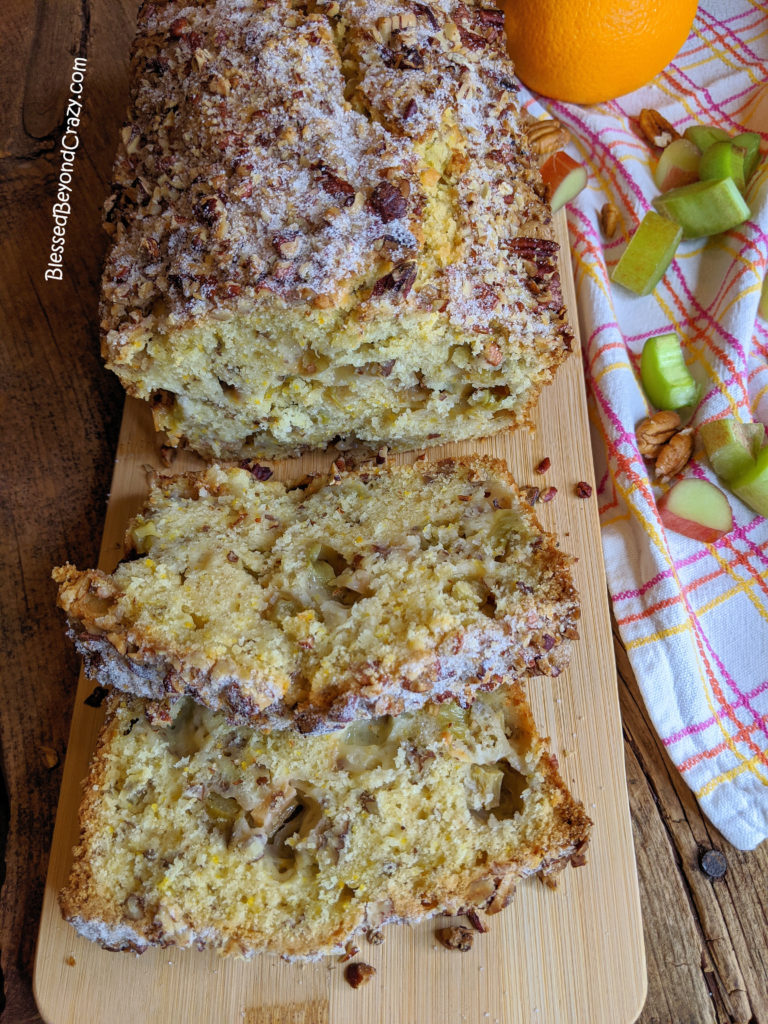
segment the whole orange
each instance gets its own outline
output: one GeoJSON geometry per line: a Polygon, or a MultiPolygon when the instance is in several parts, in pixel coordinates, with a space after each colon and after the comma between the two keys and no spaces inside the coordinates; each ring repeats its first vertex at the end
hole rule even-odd
{"type": "Polygon", "coordinates": [[[504,0],[509,53],[521,81],[528,87],[553,99],[588,104],[615,98],[644,85],[672,60],[688,36],[697,7],[695,0],[527,0],[504,0]]]}

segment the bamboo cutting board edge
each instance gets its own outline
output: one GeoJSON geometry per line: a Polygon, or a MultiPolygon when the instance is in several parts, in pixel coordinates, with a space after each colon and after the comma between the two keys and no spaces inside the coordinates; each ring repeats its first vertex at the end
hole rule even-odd
{"type": "MultiPolygon", "coordinates": [[[[556,218],[564,295],[577,337],[573,354],[543,394],[535,416],[537,432],[509,432],[476,444],[453,445],[428,451],[429,458],[478,450],[507,460],[519,484],[542,483],[532,469],[547,454],[553,464],[543,483],[558,486],[557,499],[536,509],[545,528],[556,530],[563,547],[579,557],[574,571],[582,603],[582,622],[571,668],[557,680],[533,679],[528,688],[539,729],[550,736],[566,782],[583,802],[595,823],[587,867],[564,872],[557,894],[532,879],[522,884],[511,907],[490,920],[490,934],[477,936],[473,951],[462,955],[436,948],[433,922],[386,930],[386,944],[374,948],[361,939],[360,957],[378,968],[374,981],[356,993],[345,984],[336,958],[301,966],[264,956],[248,962],[222,960],[212,953],[160,949],[137,956],[108,953],[77,935],[59,914],[56,895],[70,868],[80,790],[102,715],[82,703],[94,685],[80,676],[53,840],[36,955],[34,989],[40,1012],[48,1024],[110,1024],[142,1022],[203,1024],[339,1024],[388,1021],[398,1024],[521,1024],[628,1024],[639,1015],[646,993],[645,957],[627,796],[619,708],[596,501],[576,499],[572,490],[577,480],[594,483],[567,232],[563,213],[556,218]]],[[[157,446],[146,407],[130,399],[126,403],[99,564],[110,571],[121,555],[124,524],[146,493],[146,464],[159,465],[157,446]]],[[[328,466],[329,455],[313,455],[298,461],[302,469],[328,466]]],[[[276,476],[291,476],[297,462],[277,464],[276,476]]],[[[194,466],[192,456],[181,456],[172,471],[194,466]]]]}

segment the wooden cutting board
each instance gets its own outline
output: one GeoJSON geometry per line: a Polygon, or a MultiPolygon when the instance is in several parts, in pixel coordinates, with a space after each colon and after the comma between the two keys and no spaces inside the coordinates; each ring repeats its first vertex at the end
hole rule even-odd
{"type": "MultiPolygon", "coordinates": [[[[564,871],[556,892],[532,878],[521,884],[511,907],[489,919],[490,932],[477,935],[471,953],[450,952],[437,945],[433,934],[440,920],[385,929],[386,943],[374,948],[361,937],[359,958],[376,966],[376,978],[356,992],[349,987],[337,958],[302,965],[264,956],[249,962],[226,960],[206,951],[154,950],[141,955],[110,953],[83,939],[60,917],[56,897],[67,876],[76,839],[80,790],[103,714],[84,703],[94,684],[80,675],[49,866],[35,962],[35,996],[47,1024],[472,1024],[630,1024],[640,1013],[646,992],[646,972],[636,872],[627,798],[620,715],[595,493],[587,501],[574,495],[577,481],[594,482],[579,339],[572,355],[543,395],[536,414],[536,431],[509,432],[483,442],[432,449],[428,458],[477,451],[506,459],[518,483],[557,487],[555,499],[536,508],[544,527],[557,532],[563,548],[579,557],[574,573],[582,604],[580,635],[570,669],[557,679],[535,678],[528,688],[540,732],[550,736],[566,783],[583,802],[595,825],[586,867],[564,871]],[[544,477],[535,475],[534,467],[547,455],[552,466],[544,477]]],[[[110,572],[120,558],[126,520],[141,504],[146,491],[146,466],[160,466],[158,446],[146,406],[127,400],[101,549],[100,567],[110,572]]],[[[561,263],[564,296],[576,331],[576,308],[565,216],[555,218],[564,259],[561,263]]],[[[278,478],[326,467],[331,457],[319,454],[275,466],[278,478]]],[[[199,464],[186,453],[173,463],[174,472],[199,464]]]]}

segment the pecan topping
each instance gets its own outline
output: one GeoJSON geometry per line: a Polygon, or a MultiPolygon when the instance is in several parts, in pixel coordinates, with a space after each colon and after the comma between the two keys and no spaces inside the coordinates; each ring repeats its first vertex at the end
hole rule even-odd
{"type": "Polygon", "coordinates": [[[352,185],[326,168],[321,166],[321,171],[320,184],[323,190],[335,198],[344,207],[350,206],[354,203],[356,194],[355,189],[352,185]]]}
{"type": "Polygon", "coordinates": [[[584,481],[579,481],[576,485],[575,490],[576,496],[580,498],[587,499],[591,497],[592,493],[592,489],[591,485],[584,481]]]}
{"type": "Polygon", "coordinates": [[[422,55],[418,48],[410,45],[402,45],[398,50],[394,50],[390,47],[386,46],[382,47],[382,55],[385,65],[392,68],[402,70],[415,70],[424,68],[424,60],[422,55]]]}
{"type": "Polygon", "coordinates": [[[662,448],[681,427],[681,421],[679,416],[674,410],[661,410],[640,423],[636,430],[636,437],[640,453],[645,457],[654,458],[658,455],[662,448]]]}
{"type": "Polygon", "coordinates": [[[677,131],[659,112],[654,109],[644,108],[639,115],[639,126],[647,141],[652,145],[659,148],[665,148],[670,142],[681,137],[677,131]]]}
{"type": "Polygon", "coordinates": [[[371,965],[361,962],[356,962],[348,965],[345,970],[345,979],[352,988],[356,989],[371,980],[376,973],[376,969],[371,965]]]}
{"type": "Polygon", "coordinates": [[[544,474],[550,469],[551,465],[551,461],[549,457],[544,457],[535,468],[535,472],[538,474],[544,474]]]}
{"type": "Polygon", "coordinates": [[[169,29],[171,37],[178,39],[183,35],[189,24],[186,18],[182,17],[178,17],[172,22],[169,29]]]}
{"type": "Polygon", "coordinates": [[[557,487],[551,486],[541,494],[540,499],[543,502],[548,502],[554,499],[557,493],[557,487]]]}
{"type": "Polygon", "coordinates": [[[403,298],[407,297],[415,281],[417,273],[417,267],[415,261],[404,261],[396,266],[390,273],[381,278],[375,283],[371,295],[374,298],[381,296],[386,290],[401,294],[403,298]]]}
{"type": "Polygon", "coordinates": [[[438,29],[438,22],[434,12],[429,5],[420,3],[414,3],[413,7],[416,12],[422,16],[427,18],[432,28],[436,30],[438,29]]]}
{"type": "Polygon", "coordinates": [[[445,948],[462,952],[471,950],[473,943],[474,936],[472,931],[468,928],[464,926],[452,926],[444,928],[437,929],[435,933],[438,940],[445,948]]]}
{"type": "Polygon", "coordinates": [[[374,188],[368,203],[381,219],[385,223],[404,217],[407,212],[407,203],[397,187],[388,181],[383,181],[374,188]]]}

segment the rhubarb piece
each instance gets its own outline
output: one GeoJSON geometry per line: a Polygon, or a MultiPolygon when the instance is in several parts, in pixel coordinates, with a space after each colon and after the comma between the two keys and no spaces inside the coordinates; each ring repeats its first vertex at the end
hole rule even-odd
{"type": "Polygon", "coordinates": [[[746,151],[730,141],[719,141],[708,147],[700,157],[698,177],[703,181],[732,178],[740,192],[744,192],[745,182],[744,160],[746,151]]]}
{"type": "Polygon", "coordinates": [[[679,138],[670,143],[662,152],[654,172],[654,181],[661,193],[697,181],[699,177],[699,163],[701,155],[698,149],[689,139],[679,138]]]}
{"type": "Polygon", "coordinates": [[[666,271],[673,257],[683,233],[681,228],[674,222],[652,211],[648,211],[631,238],[625,250],[611,275],[612,281],[639,295],[646,295],[651,293],[666,271]]]}
{"type": "Polygon", "coordinates": [[[726,495],[717,487],[708,481],[695,478],[689,478],[679,482],[663,495],[659,502],[660,517],[665,528],[702,542],[711,543],[728,533],[733,527],[732,512],[726,495]]]}
{"type": "Polygon", "coordinates": [[[563,151],[558,151],[551,155],[541,167],[541,176],[549,191],[552,213],[556,212],[575,197],[587,184],[587,172],[584,166],[575,161],[569,154],[563,151]]]}
{"type": "Polygon", "coordinates": [[[762,423],[742,423],[730,417],[705,423],[700,426],[698,431],[713,469],[723,481],[730,482],[743,475],[753,466],[763,440],[765,428],[762,423]]]}
{"type": "Polygon", "coordinates": [[[676,410],[684,407],[694,400],[698,392],[698,387],[686,366],[679,338],[676,333],[666,333],[648,339],[644,346],[641,357],[640,375],[646,395],[656,408],[666,410],[676,410]]]}
{"type": "Polygon", "coordinates": [[[720,141],[725,141],[730,138],[727,132],[723,129],[718,127],[694,125],[687,128],[684,132],[684,137],[695,144],[701,153],[705,152],[713,143],[720,141]]]}
{"type": "Polygon", "coordinates": [[[748,183],[758,164],[760,156],[760,134],[753,132],[745,132],[734,137],[732,141],[734,145],[744,150],[744,174],[745,182],[748,183]]]}
{"type": "Polygon", "coordinates": [[[768,517],[768,447],[760,449],[752,467],[732,481],[731,488],[735,494],[755,511],[764,517],[768,517]]]}
{"type": "Polygon", "coordinates": [[[657,210],[682,226],[684,238],[703,237],[718,234],[740,224],[750,216],[750,210],[733,179],[725,178],[721,180],[701,181],[674,189],[654,199],[653,204],[657,210]]]}

